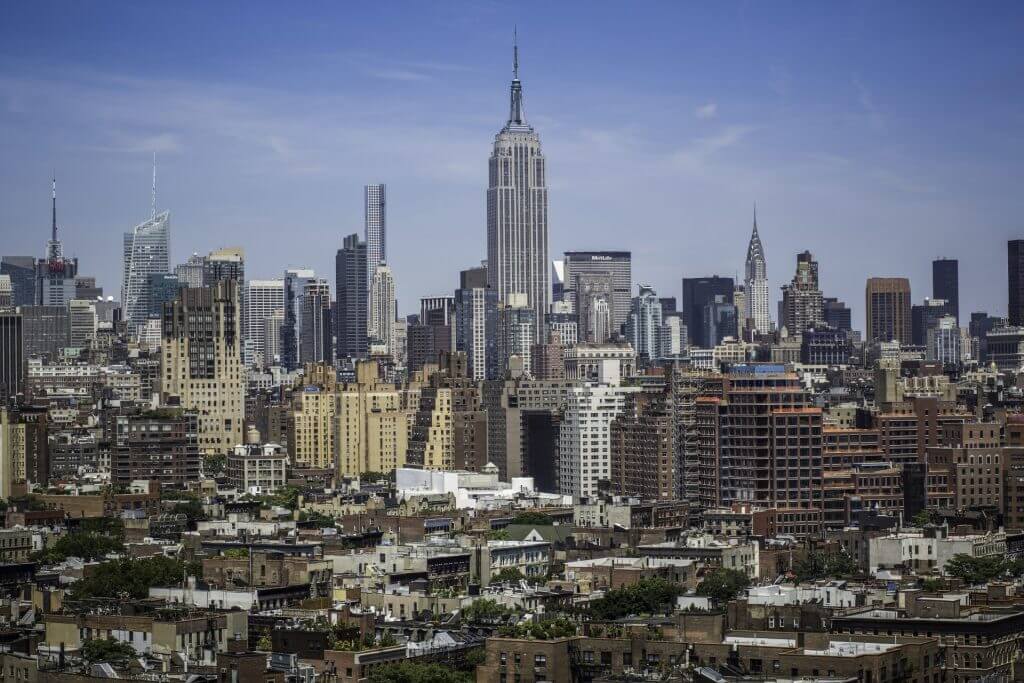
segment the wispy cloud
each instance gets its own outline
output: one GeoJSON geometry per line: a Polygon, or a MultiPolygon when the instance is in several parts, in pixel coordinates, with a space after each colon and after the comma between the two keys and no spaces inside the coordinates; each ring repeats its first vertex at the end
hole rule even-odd
{"type": "Polygon", "coordinates": [[[372,77],[385,80],[412,82],[434,80],[434,77],[429,74],[406,69],[394,68],[371,68],[366,70],[366,74],[372,77]]]}
{"type": "Polygon", "coordinates": [[[718,105],[714,102],[709,102],[698,107],[695,111],[695,115],[698,119],[705,120],[713,119],[717,116],[718,110],[718,105]]]}
{"type": "Polygon", "coordinates": [[[109,153],[132,154],[156,152],[161,153],[176,153],[182,150],[183,144],[179,135],[172,133],[133,134],[122,130],[112,130],[107,133],[107,141],[99,144],[87,145],[89,149],[99,152],[109,153]]]}
{"type": "Polygon", "coordinates": [[[885,126],[884,118],[875,103],[874,98],[870,90],[860,77],[855,75],[852,80],[852,82],[857,93],[858,100],[864,112],[871,127],[877,130],[882,130],[885,126]]]}
{"type": "Polygon", "coordinates": [[[670,155],[669,162],[675,168],[692,171],[699,171],[718,153],[739,144],[746,137],[758,128],[752,125],[729,125],[712,135],[698,138],[685,147],[670,155]]]}

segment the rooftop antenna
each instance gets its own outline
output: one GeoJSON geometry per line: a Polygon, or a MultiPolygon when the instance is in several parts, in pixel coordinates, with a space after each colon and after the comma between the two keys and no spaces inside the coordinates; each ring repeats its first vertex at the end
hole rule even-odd
{"type": "Polygon", "coordinates": [[[156,182],[157,178],[157,164],[156,153],[154,150],[153,155],[153,168],[152,191],[152,217],[154,220],[156,216],[157,196],[156,182]]]}
{"type": "Polygon", "coordinates": [[[515,24],[514,27],[513,39],[514,45],[514,80],[518,80],[518,54],[517,31],[517,27],[515,24]]]}
{"type": "Polygon", "coordinates": [[[57,240],[57,225],[56,202],[56,188],[55,171],[52,180],[52,231],[51,240],[55,243],[57,240]]]}

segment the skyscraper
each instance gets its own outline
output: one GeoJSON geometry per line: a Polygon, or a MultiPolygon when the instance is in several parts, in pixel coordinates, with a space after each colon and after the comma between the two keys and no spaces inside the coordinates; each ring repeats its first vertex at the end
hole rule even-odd
{"type": "Polygon", "coordinates": [[[852,318],[850,309],[844,303],[836,298],[825,297],[822,301],[823,305],[822,310],[824,322],[830,327],[837,330],[841,330],[852,331],[852,318]]]}
{"type": "Polygon", "coordinates": [[[631,251],[572,251],[565,253],[563,264],[564,281],[563,286],[563,298],[573,304],[573,310],[582,320],[586,317],[582,306],[577,305],[585,288],[580,286],[580,278],[584,276],[584,283],[595,281],[594,277],[607,279],[609,283],[608,303],[611,311],[610,329],[612,334],[618,334],[626,321],[631,307],[632,285],[631,251]]]}
{"type": "Polygon", "coordinates": [[[745,268],[745,310],[739,312],[745,319],[751,321],[754,330],[759,333],[765,334],[771,331],[771,322],[769,308],[769,297],[766,270],[766,262],[763,247],[759,236],[755,208],[752,234],[748,246],[745,268]]]}
{"type": "Polygon", "coordinates": [[[300,364],[300,345],[301,341],[303,302],[307,284],[315,282],[316,278],[314,271],[309,269],[289,269],[285,271],[283,296],[284,300],[283,310],[284,316],[279,338],[280,350],[280,364],[289,371],[298,368],[300,364]]]}
{"type": "Polygon", "coordinates": [[[959,297],[958,274],[958,260],[941,258],[932,261],[932,298],[946,300],[946,311],[959,322],[959,297]]]}
{"type": "Polygon", "coordinates": [[[26,369],[23,339],[23,321],[21,313],[10,309],[0,310],[0,404],[5,403],[7,398],[22,393],[26,369]]]}
{"type": "Polygon", "coordinates": [[[88,348],[91,342],[95,339],[98,327],[96,307],[93,301],[75,299],[69,303],[69,347],[81,349],[88,348]]]}
{"type": "Polygon", "coordinates": [[[395,358],[397,350],[394,346],[395,336],[394,332],[396,316],[396,294],[394,278],[390,267],[385,264],[378,264],[374,269],[370,284],[369,299],[368,333],[371,343],[383,345],[391,356],[395,358]]]}
{"type": "Polygon", "coordinates": [[[662,305],[651,285],[640,285],[638,296],[633,298],[630,314],[626,322],[626,337],[632,344],[637,357],[652,361],[661,357],[660,343],[661,339],[662,315],[662,305]]]}
{"type": "Polygon", "coordinates": [[[162,351],[161,384],[164,397],[177,396],[183,408],[198,413],[199,449],[206,453],[225,453],[243,441],[245,379],[241,364],[238,283],[228,278],[208,287],[182,289],[178,300],[165,306],[162,324],[162,351]]]}
{"type": "Polygon", "coordinates": [[[62,244],[58,237],[58,229],[56,209],[56,183],[54,178],[52,188],[52,218],[51,237],[47,244],[46,256],[37,262],[36,267],[35,304],[47,306],[67,306],[76,295],[76,278],[78,267],[77,259],[64,257],[62,244]]]}
{"type": "Polygon", "coordinates": [[[337,337],[337,357],[361,358],[367,356],[368,346],[367,330],[368,324],[367,244],[358,239],[358,235],[353,234],[344,238],[342,249],[338,250],[336,257],[337,337]]]}
{"type": "Polygon", "coordinates": [[[497,354],[499,361],[499,377],[504,376],[506,372],[512,369],[510,359],[514,356],[519,358],[526,372],[530,371],[532,364],[531,352],[536,334],[537,322],[533,310],[527,306],[525,295],[519,294],[510,296],[506,303],[498,306],[497,315],[497,354]]]}
{"type": "Polygon", "coordinates": [[[455,293],[455,349],[466,354],[469,377],[474,380],[495,379],[499,374],[499,366],[497,336],[497,319],[498,297],[497,292],[487,286],[487,268],[473,268],[460,272],[460,287],[455,293]]]}
{"type": "Polygon", "coordinates": [[[279,316],[283,315],[284,303],[284,279],[276,280],[251,280],[247,283],[243,317],[245,328],[248,332],[245,362],[247,367],[266,367],[273,364],[273,357],[267,354],[267,338],[265,321],[275,314],[279,316]]]}
{"type": "Polygon", "coordinates": [[[1011,326],[1024,326],[1024,240],[1010,240],[1007,245],[1008,263],[1008,321],[1011,326]]]}
{"type": "Polygon", "coordinates": [[[579,322],[579,332],[583,341],[594,343],[604,343],[621,330],[614,325],[615,295],[611,273],[585,272],[575,276],[575,290],[573,294],[573,303],[579,322]]]}
{"type": "Polygon", "coordinates": [[[782,304],[783,318],[779,323],[792,335],[800,334],[806,329],[819,327],[824,322],[823,313],[823,297],[819,286],[818,263],[808,250],[797,255],[797,268],[791,283],[782,287],[783,295],[782,304]]]}
{"type": "Polygon", "coordinates": [[[373,184],[364,186],[364,198],[365,238],[367,257],[367,285],[370,286],[377,267],[387,262],[386,243],[386,186],[382,184],[373,184]]]}
{"type": "MultiPolygon", "coordinates": [[[[516,46],[511,87],[509,119],[495,137],[493,149],[489,162],[489,185],[487,193],[487,237],[488,287],[496,292],[502,303],[513,293],[526,293],[528,305],[535,313],[535,320],[543,320],[551,298],[550,266],[548,252],[548,198],[545,174],[545,162],[538,134],[526,122],[523,108],[522,87],[518,75],[518,51],[516,46]]],[[[535,325],[535,341],[540,342],[541,326],[535,325]]]]}
{"type": "Polygon", "coordinates": [[[734,282],[732,278],[724,278],[716,275],[702,278],[684,278],[682,282],[683,296],[682,300],[683,312],[691,344],[700,348],[711,348],[715,344],[706,340],[704,323],[705,317],[705,307],[716,301],[716,297],[724,297],[723,302],[732,304],[734,289],[734,282]]]}
{"type": "Polygon", "coordinates": [[[300,336],[300,363],[304,366],[310,363],[333,363],[333,331],[331,321],[331,312],[330,289],[328,281],[322,278],[317,278],[305,284],[303,295],[300,336]]]}
{"type": "Polygon", "coordinates": [[[9,275],[11,279],[12,291],[12,306],[29,306],[35,303],[35,258],[30,256],[3,256],[0,260],[0,274],[9,275]]]}
{"type": "Polygon", "coordinates": [[[888,341],[897,340],[903,345],[910,345],[912,340],[911,294],[910,281],[905,278],[875,278],[867,279],[866,292],[866,341],[888,341]]]}
{"type": "Polygon", "coordinates": [[[149,293],[148,284],[150,274],[169,273],[170,234],[169,211],[163,211],[137,226],[130,232],[124,233],[122,296],[124,318],[128,325],[129,329],[133,331],[147,319],[149,308],[149,293]]]}

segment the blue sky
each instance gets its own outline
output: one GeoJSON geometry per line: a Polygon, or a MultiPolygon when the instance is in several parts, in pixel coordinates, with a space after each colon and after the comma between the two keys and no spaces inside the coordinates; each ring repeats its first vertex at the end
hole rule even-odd
{"type": "Polygon", "coordinates": [[[539,131],[549,163],[551,250],[621,248],[633,250],[635,280],[652,283],[661,295],[679,295],[681,276],[741,273],[755,200],[774,299],[795,268],[795,253],[808,248],[818,257],[825,294],[845,298],[861,325],[866,276],[910,276],[915,300],[930,295],[930,259],[942,255],[961,259],[961,316],[975,310],[1006,312],[1005,240],[1024,236],[1022,177],[1024,153],[1024,6],[1019,3],[457,3],[30,3],[5,5],[0,29],[0,254],[43,254],[49,222],[49,176],[56,169],[64,247],[115,296],[119,287],[121,235],[150,213],[150,153],[159,154],[159,205],[172,211],[172,258],[238,244],[246,248],[249,277],[274,277],[286,267],[310,266],[333,281],[333,257],[345,234],[362,231],[361,185],[381,181],[389,184],[389,247],[402,313],[416,311],[419,297],[454,289],[459,271],[484,257],[486,164],[494,134],[507,116],[512,24],[518,25],[527,117],[539,131]]]}

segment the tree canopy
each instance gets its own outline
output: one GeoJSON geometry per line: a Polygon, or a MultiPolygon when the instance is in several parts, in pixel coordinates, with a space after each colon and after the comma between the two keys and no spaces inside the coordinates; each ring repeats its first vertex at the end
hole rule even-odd
{"type": "Polygon", "coordinates": [[[672,611],[676,598],[684,592],[680,585],[661,578],[643,579],[632,585],[609,591],[601,598],[590,603],[589,610],[591,617],[595,620],[612,620],[631,615],[663,613],[672,611]]]}
{"type": "Polygon", "coordinates": [[[536,622],[529,622],[498,628],[499,636],[514,638],[527,638],[539,640],[548,640],[576,635],[577,625],[573,620],[563,617],[536,622]]]}
{"type": "Polygon", "coordinates": [[[88,662],[112,662],[117,663],[126,661],[137,656],[135,649],[130,645],[111,638],[94,638],[85,641],[82,645],[81,656],[88,662]]]}
{"type": "Polygon", "coordinates": [[[369,683],[471,683],[474,679],[472,673],[458,671],[454,669],[437,664],[427,664],[408,661],[398,661],[373,668],[369,675],[369,683]]]}
{"type": "Polygon", "coordinates": [[[807,556],[796,563],[794,570],[795,579],[797,583],[822,579],[850,578],[859,571],[852,557],[842,552],[834,553],[811,552],[807,556]]]}
{"type": "Polygon", "coordinates": [[[740,592],[748,587],[750,582],[748,577],[742,571],[726,568],[716,568],[705,576],[698,586],[696,591],[698,595],[709,597],[719,603],[725,603],[735,598],[740,592]]]}
{"type": "Polygon", "coordinates": [[[462,609],[461,614],[463,620],[468,623],[491,623],[500,619],[510,614],[510,610],[491,599],[479,599],[462,609]]]}
{"type": "Polygon", "coordinates": [[[64,561],[69,557],[77,557],[89,561],[99,560],[110,554],[119,554],[123,552],[123,537],[119,535],[111,535],[107,533],[88,531],[75,531],[61,536],[47,548],[32,554],[32,560],[45,564],[56,564],[64,561]]]}
{"type": "Polygon", "coordinates": [[[186,575],[201,575],[201,566],[197,563],[187,563],[161,556],[149,557],[151,558],[117,560],[101,564],[90,574],[72,585],[70,597],[75,600],[97,598],[120,599],[139,599],[148,597],[150,586],[169,586],[179,584],[186,575]]]}
{"type": "Polygon", "coordinates": [[[973,585],[985,583],[1002,575],[1007,572],[1020,572],[1020,568],[1015,562],[1008,560],[1003,556],[972,557],[966,554],[960,553],[955,555],[946,562],[943,571],[948,575],[960,578],[969,585],[973,585]]]}
{"type": "Polygon", "coordinates": [[[551,517],[541,512],[530,510],[521,513],[511,520],[510,524],[521,525],[546,526],[551,526],[555,523],[551,517]]]}

